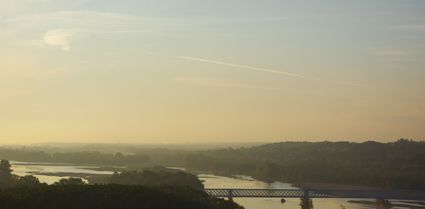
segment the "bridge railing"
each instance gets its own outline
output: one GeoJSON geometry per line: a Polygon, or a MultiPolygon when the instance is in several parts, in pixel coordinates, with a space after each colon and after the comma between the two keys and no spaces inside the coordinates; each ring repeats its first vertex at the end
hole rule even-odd
{"type": "Polygon", "coordinates": [[[306,196],[318,198],[320,197],[324,198],[330,196],[324,193],[319,193],[315,191],[311,191],[296,189],[205,189],[205,192],[212,196],[217,197],[228,197],[230,193],[234,197],[264,197],[262,198],[270,197],[274,197],[278,198],[285,197],[301,198],[306,196]]]}
{"type": "Polygon", "coordinates": [[[215,197],[232,198],[242,197],[249,198],[317,198],[351,198],[356,199],[360,198],[389,199],[419,200],[425,200],[425,194],[407,191],[393,191],[371,190],[314,190],[292,189],[237,189],[229,188],[225,189],[213,188],[209,188],[204,191],[211,196],[215,197]]]}

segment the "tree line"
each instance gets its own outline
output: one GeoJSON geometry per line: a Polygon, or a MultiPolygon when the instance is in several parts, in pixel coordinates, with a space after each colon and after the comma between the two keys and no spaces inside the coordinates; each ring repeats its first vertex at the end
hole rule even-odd
{"type": "Polygon", "coordinates": [[[115,209],[119,208],[126,209],[197,209],[201,208],[208,209],[244,209],[242,207],[233,202],[211,197],[201,190],[200,186],[193,188],[193,182],[202,183],[197,179],[193,179],[193,175],[180,172],[169,173],[166,171],[131,172],[115,173],[110,179],[110,183],[106,184],[87,184],[82,179],[74,178],[62,179],[51,185],[41,183],[35,176],[17,176],[12,174],[12,168],[8,160],[2,160],[0,163],[0,208],[27,209],[91,209],[95,208],[110,209],[115,209]],[[169,180],[164,182],[164,178],[169,178],[169,180]],[[180,181],[182,179],[188,179],[184,182],[180,181]]]}
{"type": "Polygon", "coordinates": [[[188,169],[225,175],[234,175],[239,174],[248,175],[260,180],[269,181],[280,181],[294,183],[322,183],[343,184],[398,189],[408,189],[425,190],[425,142],[401,139],[395,142],[383,143],[371,141],[361,143],[347,142],[285,142],[269,144],[247,148],[241,148],[235,149],[231,148],[215,150],[185,152],[183,151],[161,150],[161,154],[153,153],[151,159],[156,163],[168,166],[180,166],[188,169]]]}
{"type": "Polygon", "coordinates": [[[204,189],[204,185],[201,181],[196,175],[178,170],[170,169],[161,166],[157,166],[152,168],[145,168],[139,171],[131,170],[127,170],[117,171],[110,175],[94,175],[88,177],[89,182],[93,184],[108,184],[131,185],[158,186],[169,185],[185,187],[189,187],[189,188],[202,191],[204,189]]]}
{"type": "Polygon", "coordinates": [[[64,163],[87,164],[110,165],[136,165],[145,164],[150,162],[149,156],[142,154],[123,154],[119,152],[115,153],[102,153],[98,151],[90,151],[72,152],[68,153],[58,152],[51,154],[44,151],[31,150],[25,149],[20,149],[0,148],[0,159],[6,159],[18,161],[45,162],[64,163]]]}
{"type": "Polygon", "coordinates": [[[385,188],[425,190],[425,142],[402,139],[394,142],[383,143],[371,141],[361,143],[347,142],[284,142],[268,144],[246,148],[233,148],[209,150],[190,151],[161,149],[145,149],[135,150],[132,155],[109,154],[94,152],[88,153],[82,152],[49,154],[39,151],[14,150],[10,149],[0,149],[0,157],[12,155],[14,160],[56,162],[72,162],[91,163],[104,162],[99,164],[119,164],[131,168],[143,167],[147,164],[178,167],[182,167],[194,171],[199,171],[225,175],[234,175],[239,174],[251,176],[260,180],[269,181],[280,181],[294,183],[330,183],[373,186],[385,188]],[[117,160],[120,159],[134,159],[140,156],[141,160],[117,160]]]}

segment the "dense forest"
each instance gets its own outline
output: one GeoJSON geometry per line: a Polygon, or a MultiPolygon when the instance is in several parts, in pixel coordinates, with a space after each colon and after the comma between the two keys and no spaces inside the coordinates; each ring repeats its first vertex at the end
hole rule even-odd
{"type": "MultiPolygon", "coordinates": [[[[242,209],[242,207],[231,201],[210,197],[199,188],[192,188],[193,175],[176,172],[170,173],[166,171],[157,172],[153,171],[141,173],[136,172],[126,173],[116,173],[111,178],[111,182],[107,184],[88,185],[82,179],[76,178],[63,179],[51,185],[43,184],[35,176],[17,176],[13,175],[10,163],[3,159],[0,164],[0,208],[21,209],[91,209],[95,208],[110,209],[124,208],[127,209],[197,209],[201,208],[208,209],[242,209]],[[190,178],[185,182],[180,182],[182,178],[190,178]],[[169,179],[164,181],[164,177],[169,179]]],[[[199,178],[196,182],[200,183],[199,178]]]]}
{"type": "Polygon", "coordinates": [[[380,188],[414,189],[424,190],[425,186],[425,142],[418,142],[402,139],[395,142],[385,143],[370,141],[362,143],[344,142],[284,142],[252,147],[250,148],[226,149],[192,152],[161,150],[155,152],[141,150],[144,154],[148,154],[156,163],[171,166],[180,166],[192,170],[210,172],[225,175],[243,174],[267,181],[278,181],[297,183],[327,183],[382,187],[380,188]]]}
{"type": "Polygon", "coordinates": [[[161,149],[144,149],[134,150],[134,153],[125,155],[118,153],[117,154],[93,152],[58,153],[51,154],[41,151],[32,151],[20,149],[0,149],[0,158],[8,158],[13,160],[30,161],[61,162],[88,163],[115,165],[125,165],[129,170],[155,165],[182,167],[195,172],[208,172],[225,175],[234,175],[238,174],[249,175],[261,180],[270,181],[279,181],[295,183],[329,183],[372,186],[387,188],[408,189],[418,189],[423,190],[425,186],[425,142],[420,142],[402,139],[395,142],[383,143],[371,141],[361,143],[347,142],[283,142],[245,148],[234,148],[192,151],[161,149]],[[140,161],[133,160],[135,156],[140,157],[140,161]]]}
{"type": "Polygon", "coordinates": [[[126,171],[114,172],[114,174],[110,176],[108,175],[93,176],[88,178],[90,183],[99,184],[109,184],[132,185],[157,186],[170,185],[176,186],[187,187],[197,190],[203,190],[204,186],[197,176],[195,175],[177,170],[169,169],[161,167],[155,167],[153,168],[145,169],[142,171],[126,171]]]}
{"type": "Polygon", "coordinates": [[[307,182],[334,183],[373,186],[388,188],[409,189],[425,189],[425,143],[405,140],[400,140],[393,143],[366,142],[362,143],[338,142],[322,142],[318,143],[300,142],[286,142],[266,145],[245,149],[232,149],[201,152],[186,156],[185,166],[213,172],[217,171],[232,174],[243,174],[250,175],[262,180],[271,181],[278,180],[288,182],[307,182]]]}
{"type": "Polygon", "coordinates": [[[201,209],[230,209],[243,208],[232,202],[213,198],[201,191],[173,186],[152,187],[140,186],[116,185],[39,185],[41,186],[22,188],[24,187],[16,187],[0,191],[0,208],[27,209],[91,209],[95,208],[110,209],[115,209],[119,208],[128,209],[201,209]]]}

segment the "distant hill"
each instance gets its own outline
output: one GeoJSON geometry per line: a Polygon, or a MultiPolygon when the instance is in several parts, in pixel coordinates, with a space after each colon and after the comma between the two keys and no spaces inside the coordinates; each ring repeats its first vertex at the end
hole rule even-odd
{"type": "Polygon", "coordinates": [[[131,154],[113,153],[106,153],[95,151],[55,152],[48,152],[26,148],[15,149],[5,148],[0,148],[0,158],[21,161],[59,162],[82,164],[117,165],[136,170],[148,166],[159,165],[173,167],[180,167],[197,172],[208,172],[225,175],[234,175],[238,174],[247,175],[266,181],[280,181],[294,183],[318,183],[347,184],[357,186],[370,186],[388,188],[425,190],[425,142],[402,139],[395,142],[385,143],[370,141],[361,143],[347,142],[281,142],[249,147],[231,148],[212,148],[208,150],[186,150],[163,148],[135,148],[131,154]]]}
{"type": "Polygon", "coordinates": [[[250,175],[262,180],[271,181],[278,180],[288,182],[338,183],[345,184],[373,186],[388,188],[415,189],[425,189],[425,142],[418,142],[402,139],[396,142],[384,143],[370,141],[362,143],[344,142],[285,142],[269,144],[249,148],[212,150],[208,151],[187,153],[183,156],[174,156],[170,161],[177,164],[176,159],[181,159],[184,166],[189,168],[225,174],[241,174],[250,175]]]}
{"type": "Polygon", "coordinates": [[[23,149],[35,151],[41,151],[49,153],[55,153],[60,152],[64,153],[75,152],[89,152],[96,151],[104,153],[115,153],[120,152],[124,154],[133,154],[139,152],[143,150],[164,149],[175,150],[196,151],[210,149],[220,149],[230,147],[234,148],[259,146],[265,142],[236,142],[220,143],[216,142],[195,143],[171,143],[167,144],[141,143],[74,143],[52,142],[48,143],[38,143],[26,145],[4,145],[0,144],[0,148],[19,149],[23,149]]]}

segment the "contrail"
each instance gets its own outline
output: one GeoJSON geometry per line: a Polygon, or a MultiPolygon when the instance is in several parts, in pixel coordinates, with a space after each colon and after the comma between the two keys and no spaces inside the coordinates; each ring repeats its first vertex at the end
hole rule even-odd
{"type": "Polygon", "coordinates": [[[278,74],[288,76],[304,78],[304,76],[303,75],[287,72],[270,69],[257,67],[244,65],[231,63],[224,62],[206,59],[194,57],[184,56],[180,56],[177,58],[182,59],[194,61],[208,63],[220,65],[233,67],[251,70],[264,72],[278,74]]]}

